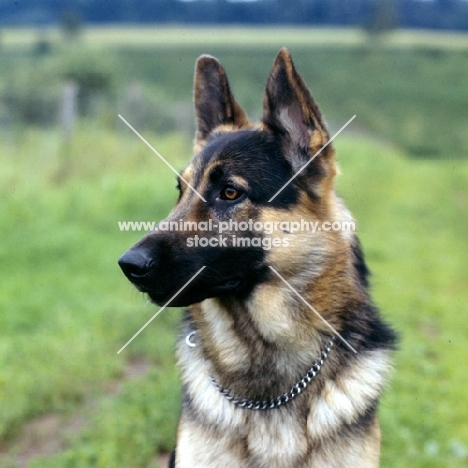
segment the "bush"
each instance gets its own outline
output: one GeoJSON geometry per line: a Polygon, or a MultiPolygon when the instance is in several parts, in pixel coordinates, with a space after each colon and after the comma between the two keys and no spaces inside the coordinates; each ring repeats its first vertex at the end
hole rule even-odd
{"type": "Polygon", "coordinates": [[[53,74],[44,70],[36,70],[27,71],[20,74],[14,74],[8,83],[0,90],[0,105],[5,108],[4,112],[8,120],[18,123],[34,125],[47,126],[55,124],[58,120],[60,89],[58,81],[53,74]]]}

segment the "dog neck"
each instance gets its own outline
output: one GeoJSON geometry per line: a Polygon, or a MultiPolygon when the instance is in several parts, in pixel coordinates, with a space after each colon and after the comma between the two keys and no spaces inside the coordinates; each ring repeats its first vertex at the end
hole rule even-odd
{"type": "MultiPolygon", "coordinates": [[[[291,333],[287,321],[277,321],[271,311],[252,309],[256,304],[254,300],[248,304],[229,298],[222,299],[209,299],[190,308],[191,323],[188,331],[196,331],[195,342],[203,354],[203,358],[211,368],[210,373],[220,387],[227,388],[235,395],[240,395],[244,398],[263,397],[274,398],[290,390],[322,356],[330,342],[331,335],[329,331],[323,333],[312,330],[307,336],[288,337],[291,333]],[[270,327],[270,331],[258,326],[264,320],[276,320],[270,327]],[[249,395],[245,395],[246,381],[250,390],[249,395]],[[271,335],[272,329],[276,330],[276,336],[271,335]]],[[[278,318],[285,316],[284,311],[278,318]]]]}

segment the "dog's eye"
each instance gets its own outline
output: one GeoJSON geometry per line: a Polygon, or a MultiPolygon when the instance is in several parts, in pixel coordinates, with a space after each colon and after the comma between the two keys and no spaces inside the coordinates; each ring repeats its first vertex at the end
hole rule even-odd
{"type": "Polygon", "coordinates": [[[222,190],[220,198],[223,200],[227,200],[232,201],[237,199],[241,196],[243,192],[239,190],[238,190],[231,186],[227,186],[222,190]]]}

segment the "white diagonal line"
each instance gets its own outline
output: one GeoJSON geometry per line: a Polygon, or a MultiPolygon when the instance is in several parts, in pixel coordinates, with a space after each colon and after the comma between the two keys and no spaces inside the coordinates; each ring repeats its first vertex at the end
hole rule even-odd
{"type": "Polygon", "coordinates": [[[306,305],[325,323],[332,331],[335,334],[355,353],[357,352],[341,335],[334,327],[317,312],[315,308],[308,303],[282,276],[271,266],[268,267],[287,285],[289,289],[297,295],[302,302],[306,305]]]}
{"type": "Polygon", "coordinates": [[[132,338],[116,353],[119,354],[128,346],[126,345],[130,344],[156,317],[168,306],[168,304],[172,301],[195,279],[201,272],[207,266],[202,266],[190,279],[190,280],[185,283],[170,300],[166,302],[166,304],[143,325],[138,332],[136,332],[132,338]]]}
{"type": "Polygon", "coordinates": [[[171,165],[144,137],[120,114],[118,114],[118,117],[138,136],[157,156],[182,180],[186,183],[191,190],[202,200],[206,203],[206,201],[202,195],[171,165]]]}
{"type": "Polygon", "coordinates": [[[315,153],[309,161],[305,164],[285,183],[268,201],[269,203],[276,198],[279,193],[283,191],[285,187],[291,183],[321,152],[349,125],[356,116],[355,114],[351,119],[349,119],[347,123],[342,126],[341,129],[336,132],[334,136],[315,153]]]}

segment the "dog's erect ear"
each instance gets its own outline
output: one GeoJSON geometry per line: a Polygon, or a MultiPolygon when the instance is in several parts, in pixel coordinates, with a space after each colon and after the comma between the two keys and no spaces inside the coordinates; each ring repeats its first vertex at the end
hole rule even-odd
{"type": "MultiPolygon", "coordinates": [[[[264,99],[264,110],[263,121],[266,126],[284,136],[287,156],[290,160],[294,171],[298,170],[330,139],[320,111],[303,80],[296,70],[289,51],[284,48],[279,51],[268,79],[264,99]]],[[[324,175],[334,175],[334,170],[328,170],[327,166],[334,166],[334,161],[327,161],[327,153],[333,153],[332,149],[328,147],[311,164],[307,172],[324,175]]]]}
{"type": "Polygon", "coordinates": [[[197,126],[196,143],[202,143],[213,130],[220,125],[229,124],[240,128],[248,125],[248,119],[231,92],[225,71],[217,59],[207,55],[203,55],[197,60],[195,73],[194,92],[194,97],[197,122],[197,126]]]}

